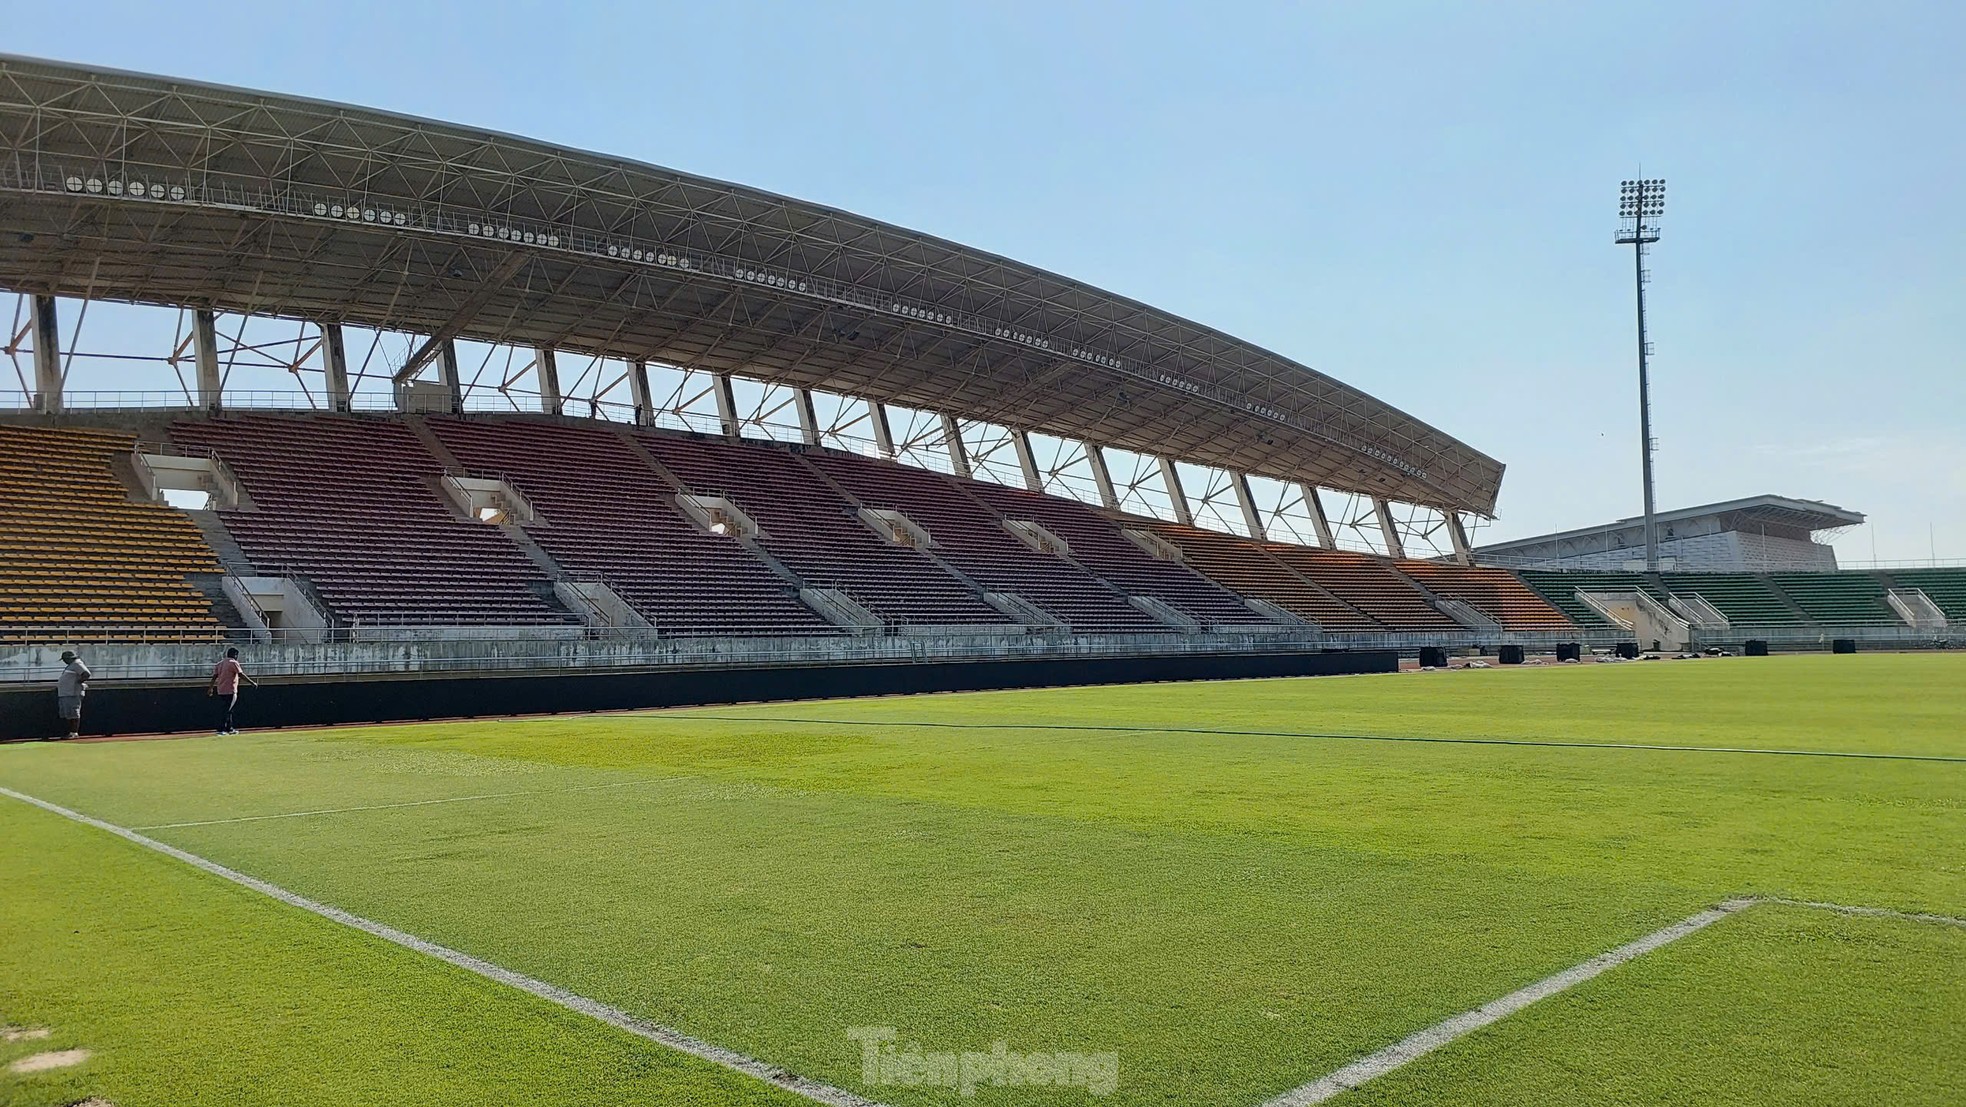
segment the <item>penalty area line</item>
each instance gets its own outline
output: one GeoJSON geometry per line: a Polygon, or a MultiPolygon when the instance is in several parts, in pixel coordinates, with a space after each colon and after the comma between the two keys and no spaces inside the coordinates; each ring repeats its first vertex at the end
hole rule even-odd
{"type": "Polygon", "coordinates": [[[0,785],[0,794],[90,827],[101,830],[297,908],[545,1000],[657,1044],[753,1078],[829,1107],[880,1107],[884,1105],[844,1089],[793,1074],[771,1064],[691,1036],[557,986],[293,892],[126,828],[0,785]]]}
{"type": "Polygon", "coordinates": [[[1310,1083],[1304,1084],[1267,1101],[1262,1107],[1303,1107],[1323,1103],[1551,996],[1577,986],[1617,966],[1662,947],[1758,903],[1753,897],[1729,900],[1477,1007],[1449,1018],[1346,1065],[1310,1083]]]}

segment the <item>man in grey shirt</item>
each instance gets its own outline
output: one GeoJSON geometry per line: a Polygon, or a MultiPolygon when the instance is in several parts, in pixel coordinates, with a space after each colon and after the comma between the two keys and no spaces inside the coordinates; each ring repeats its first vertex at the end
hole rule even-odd
{"type": "Polygon", "coordinates": [[[65,666],[58,679],[57,692],[58,713],[67,726],[66,738],[73,739],[78,737],[83,699],[87,691],[87,682],[93,674],[74,651],[64,651],[61,656],[65,666]]]}

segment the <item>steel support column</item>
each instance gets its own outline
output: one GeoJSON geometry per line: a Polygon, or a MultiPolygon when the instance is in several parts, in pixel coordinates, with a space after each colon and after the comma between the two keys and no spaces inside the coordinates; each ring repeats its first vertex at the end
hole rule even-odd
{"type": "Polygon", "coordinates": [[[1473,564],[1469,540],[1460,512],[1449,510],[1443,512],[1447,522],[1455,558],[1458,563],[1464,565],[1473,564]]]}
{"type": "Polygon", "coordinates": [[[343,331],[339,324],[325,324],[321,326],[325,384],[330,410],[337,413],[348,413],[352,408],[352,398],[343,331]]]}
{"type": "Polygon", "coordinates": [[[1109,469],[1100,446],[1086,441],[1083,445],[1094,478],[1096,489],[1102,505],[1106,508],[1115,510],[1119,508],[1119,502],[1109,469]]]}
{"type": "Polygon", "coordinates": [[[1308,483],[1300,483],[1299,488],[1304,500],[1306,512],[1310,517],[1316,532],[1319,545],[1326,549],[1335,549],[1335,543],[1333,530],[1318,494],[1316,486],[1308,483]]]}
{"type": "Polygon", "coordinates": [[[1389,501],[1383,498],[1375,497],[1373,501],[1376,517],[1384,536],[1387,553],[1395,559],[1403,559],[1405,555],[1403,545],[1393,518],[1389,501]]]}
{"type": "Polygon", "coordinates": [[[876,400],[868,399],[869,421],[878,451],[883,458],[893,459],[896,453],[890,422],[884,404],[876,400]]]}
{"type": "Polygon", "coordinates": [[[544,413],[557,416],[564,414],[564,398],[561,390],[555,350],[547,346],[536,347],[535,372],[539,388],[541,409],[544,413]]]}
{"type": "Polygon", "coordinates": [[[208,411],[221,410],[223,383],[218,361],[215,313],[207,309],[199,309],[194,312],[193,327],[195,369],[198,406],[208,411]]]}
{"type": "Polygon", "coordinates": [[[1177,522],[1186,526],[1194,526],[1194,516],[1181,484],[1175,462],[1171,459],[1164,457],[1157,458],[1166,493],[1170,500],[1177,522]]]}
{"type": "Polygon", "coordinates": [[[462,411],[462,386],[456,349],[454,340],[446,339],[441,342],[438,353],[439,380],[447,392],[449,407],[453,413],[462,411]]]}
{"type": "Polygon", "coordinates": [[[810,447],[820,445],[821,437],[811,390],[804,388],[796,388],[794,398],[794,405],[799,424],[802,442],[810,447]]]}
{"type": "Polygon", "coordinates": [[[39,411],[51,413],[64,410],[64,379],[61,363],[56,297],[36,294],[32,299],[33,358],[35,370],[35,389],[34,406],[39,411]]]}
{"type": "Polygon", "coordinates": [[[1232,472],[1230,475],[1235,495],[1250,536],[1260,541],[1266,540],[1266,533],[1246,475],[1240,472],[1232,472]]]}
{"type": "Polygon", "coordinates": [[[629,380],[634,410],[634,420],[637,425],[647,427],[654,423],[654,411],[646,362],[638,358],[629,364],[629,380]]]}
{"type": "Polygon", "coordinates": [[[966,446],[961,436],[960,424],[955,416],[945,413],[940,415],[945,450],[956,474],[968,479],[973,475],[966,446]]]}
{"type": "Polygon", "coordinates": [[[1030,491],[1043,492],[1043,480],[1038,468],[1028,432],[1015,430],[1011,432],[1014,446],[1026,487],[1030,491]]]}
{"type": "Polygon", "coordinates": [[[723,435],[734,440],[740,436],[740,423],[730,374],[720,372],[714,374],[712,380],[712,388],[723,435]]]}

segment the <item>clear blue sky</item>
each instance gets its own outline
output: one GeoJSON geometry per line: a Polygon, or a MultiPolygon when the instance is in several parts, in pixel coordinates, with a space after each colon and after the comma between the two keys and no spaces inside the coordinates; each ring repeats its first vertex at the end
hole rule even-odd
{"type": "Polygon", "coordinates": [[[1444,4],[1382,2],[1343,4],[806,3],[802,4],[13,4],[6,19],[9,51],[329,98],[517,132],[822,201],[1030,261],[1247,337],[1385,398],[1509,464],[1493,540],[1603,521],[1639,509],[1630,254],[1612,245],[1616,181],[1639,170],[1671,181],[1664,240],[1652,259],[1659,500],[1665,508],[1763,492],[1824,499],[1870,513],[1875,524],[1839,543],[1845,560],[1929,556],[1966,557],[1966,5],[1943,3],[1444,4]]]}

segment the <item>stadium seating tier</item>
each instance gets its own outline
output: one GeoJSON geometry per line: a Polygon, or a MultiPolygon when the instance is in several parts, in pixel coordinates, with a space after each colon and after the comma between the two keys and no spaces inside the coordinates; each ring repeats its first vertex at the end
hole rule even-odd
{"type": "Polygon", "coordinates": [[[61,628],[61,635],[78,639],[213,639],[222,631],[207,599],[187,581],[187,574],[218,572],[216,557],[184,513],[161,504],[139,500],[115,469],[117,459],[132,454],[137,439],[130,433],[80,428],[49,428],[0,425],[0,629],[0,638],[17,637],[26,628],[61,628]]]}
{"type": "Polygon", "coordinates": [[[228,465],[244,489],[251,508],[221,510],[224,526],[260,573],[296,575],[310,582],[338,619],[357,624],[546,624],[567,622],[572,616],[547,601],[551,586],[546,574],[495,527],[460,517],[438,489],[445,470],[407,426],[389,417],[249,416],[175,422],[170,435],[180,445],[212,451],[228,465]]]}

